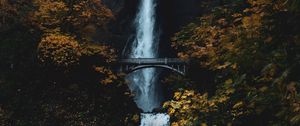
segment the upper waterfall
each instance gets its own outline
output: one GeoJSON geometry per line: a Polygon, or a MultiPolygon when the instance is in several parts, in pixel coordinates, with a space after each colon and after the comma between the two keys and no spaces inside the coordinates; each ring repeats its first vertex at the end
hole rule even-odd
{"type": "Polygon", "coordinates": [[[157,57],[157,42],[156,44],[157,38],[157,34],[154,32],[155,28],[155,10],[154,1],[152,0],[142,0],[141,4],[140,5],[139,12],[135,20],[136,29],[137,33],[136,34],[136,38],[134,42],[134,46],[132,47],[132,51],[131,58],[153,58],[157,57]]]}

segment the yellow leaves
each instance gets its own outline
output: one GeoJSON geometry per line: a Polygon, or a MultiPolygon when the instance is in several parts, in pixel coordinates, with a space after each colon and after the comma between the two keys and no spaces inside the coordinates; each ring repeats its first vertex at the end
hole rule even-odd
{"type": "Polygon", "coordinates": [[[185,53],[181,52],[177,54],[179,58],[183,59],[184,60],[189,59],[189,55],[187,54],[183,54],[185,53]]]}
{"type": "Polygon", "coordinates": [[[81,51],[82,55],[87,56],[96,56],[100,58],[104,58],[102,59],[105,60],[106,63],[110,63],[115,61],[117,56],[116,55],[115,50],[110,47],[110,46],[95,44],[89,44],[91,43],[83,45],[82,44],[82,48],[81,51]]]}
{"type": "Polygon", "coordinates": [[[109,78],[105,78],[107,79],[101,80],[101,84],[108,85],[106,84],[110,84],[114,81],[109,78]]]}
{"type": "Polygon", "coordinates": [[[75,30],[76,31],[74,32],[79,32],[83,31],[81,29],[85,26],[89,24],[93,24],[99,27],[102,27],[107,24],[109,20],[113,18],[113,16],[112,12],[103,5],[102,5],[101,1],[97,0],[86,0],[70,2],[66,3],[65,1],[61,0],[34,0],[33,2],[38,9],[33,12],[33,19],[34,21],[42,30],[47,31],[50,29],[54,29],[59,28],[65,29],[65,24],[71,24],[75,30]]]}
{"type": "Polygon", "coordinates": [[[95,71],[98,72],[104,72],[105,68],[103,67],[95,67],[95,71]]]}
{"type": "Polygon", "coordinates": [[[100,83],[105,85],[113,83],[113,81],[117,79],[117,77],[110,69],[103,67],[94,67],[94,68],[97,73],[100,73],[105,76],[101,78],[105,78],[101,80],[100,83]]]}
{"type": "Polygon", "coordinates": [[[44,1],[38,0],[34,0],[34,3],[38,6],[38,10],[35,11],[33,15],[35,21],[40,25],[42,30],[46,30],[48,27],[52,27],[56,28],[60,25],[59,24],[63,23],[64,19],[64,18],[69,10],[69,9],[64,2],[60,1],[42,0],[44,1]]]}
{"type": "Polygon", "coordinates": [[[235,70],[239,67],[238,66],[237,63],[233,63],[235,64],[231,65],[232,69],[235,70]]]}
{"type": "Polygon", "coordinates": [[[173,126],[181,126],[176,122],[174,122],[170,125],[173,126]]]}
{"type": "Polygon", "coordinates": [[[220,69],[224,69],[231,65],[231,63],[230,62],[226,62],[222,65],[219,65],[215,67],[220,70],[220,69]]]}
{"type": "MultiPolygon", "coordinates": [[[[73,36],[60,34],[61,33],[53,33],[51,34],[46,34],[42,39],[38,46],[38,57],[41,62],[46,65],[53,65],[59,67],[67,67],[71,66],[76,65],[78,64],[81,57],[84,56],[96,56],[100,58],[105,62],[102,63],[110,63],[114,61],[115,61],[116,56],[115,51],[108,46],[92,44],[81,45],[77,42],[73,36]]],[[[106,75],[105,79],[101,80],[101,83],[106,84],[112,83],[117,77],[108,69],[103,67],[94,67],[95,71],[102,74],[106,75]]]]}
{"type": "Polygon", "coordinates": [[[195,95],[195,91],[191,90],[185,90],[185,95],[188,96],[194,96],[195,95]]]}
{"type": "Polygon", "coordinates": [[[85,12],[81,12],[80,16],[83,18],[91,18],[92,14],[92,13],[88,11],[83,11],[85,12]]]}
{"type": "Polygon", "coordinates": [[[252,9],[251,8],[247,8],[242,11],[245,13],[252,12],[252,9]]]}
{"type": "Polygon", "coordinates": [[[233,80],[231,79],[229,79],[225,81],[225,85],[229,85],[233,83],[233,80]]]}
{"type": "Polygon", "coordinates": [[[179,100],[182,94],[181,92],[175,92],[174,95],[174,99],[179,100]]]}
{"type": "Polygon", "coordinates": [[[201,125],[199,126],[209,126],[205,123],[201,123],[201,125]]]}
{"type": "Polygon", "coordinates": [[[210,102],[209,105],[209,107],[215,107],[216,106],[215,102],[210,102]]]}
{"type": "Polygon", "coordinates": [[[236,18],[241,17],[242,17],[242,14],[240,13],[236,13],[232,14],[232,17],[236,18]]]}
{"type": "Polygon", "coordinates": [[[223,103],[227,101],[228,99],[228,97],[223,96],[225,97],[221,97],[217,100],[219,103],[223,103]]]}
{"type": "Polygon", "coordinates": [[[174,115],[175,111],[175,109],[171,108],[169,109],[168,110],[168,114],[170,115],[174,115]]]}
{"type": "Polygon", "coordinates": [[[48,64],[49,62],[50,64],[52,63],[57,66],[61,66],[66,67],[68,66],[77,64],[81,55],[80,51],[80,47],[77,41],[72,37],[67,35],[53,34],[48,34],[44,36],[38,46],[38,57],[42,63],[48,64]]]}
{"type": "MultiPolygon", "coordinates": [[[[274,39],[281,35],[291,39],[287,42],[291,42],[295,47],[300,45],[298,41],[300,37],[298,36],[293,37],[279,32],[273,29],[285,27],[285,24],[278,24],[285,20],[278,19],[278,15],[282,15],[289,16],[273,8],[277,2],[273,4],[271,0],[249,0],[250,5],[245,6],[248,8],[238,7],[233,9],[227,13],[211,13],[207,16],[201,18],[196,26],[186,28],[178,34],[172,44],[179,52],[179,57],[191,58],[195,58],[195,64],[199,64],[217,74],[216,81],[219,85],[216,95],[212,96],[208,98],[202,94],[195,93],[195,94],[188,96],[182,91],[174,94],[175,101],[171,103],[180,105],[182,108],[171,113],[177,118],[192,121],[189,118],[193,116],[206,118],[200,114],[210,114],[214,112],[218,113],[218,109],[222,110],[226,109],[226,114],[229,114],[232,120],[236,120],[247,114],[247,111],[254,111],[255,108],[257,114],[266,110],[266,109],[260,106],[260,102],[270,104],[270,99],[275,99],[296,100],[298,92],[296,90],[298,86],[290,85],[282,79],[277,79],[282,68],[289,64],[284,58],[288,52],[281,52],[281,48],[287,48],[281,44],[285,43],[274,39]],[[284,94],[278,97],[279,94],[273,92],[276,87],[269,86],[273,83],[282,83],[278,92],[284,94]],[[272,65],[267,69],[262,70],[262,66],[269,63],[280,64],[280,67],[272,65]],[[267,98],[262,97],[263,94],[268,94],[267,98]],[[275,43],[276,40],[280,43],[275,43]],[[277,33],[275,35],[270,33],[277,33]],[[224,26],[227,22],[228,25],[224,26]]],[[[289,107],[290,110],[283,110],[292,113],[300,111],[300,105],[298,104],[293,107],[289,107]]],[[[180,125],[179,120],[175,123],[180,125]]],[[[287,106],[285,101],[284,106],[287,106]]],[[[173,106],[166,106],[171,108],[173,106]]],[[[223,114],[224,112],[219,112],[223,114]]]]}
{"type": "Polygon", "coordinates": [[[139,122],[140,118],[141,117],[137,114],[134,114],[132,118],[133,121],[137,123],[139,122]]]}
{"type": "MultiPolygon", "coordinates": [[[[227,105],[230,100],[230,94],[224,93],[226,94],[223,94],[217,95],[209,99],[207,93],[203,94],[195,93],[195,91],[191,90],[184,90],[186,91],[176,92],[174,94],[176,97],[175,101],[170,101],[165,103],[163,107],[168,109],[168,113],[172,116],[174,116],[179,119],[171,124],[176,125],[183,126],[187,125],[191,125],[195,122],[200,122],[206,120],[200,120],[203,114],[204,118],[206,114],[218,112],[221,108],[221,106],[227,105]],[[182,96],[186,96],[187,97],[182,97],[182,96]]],[[[241,111],[234,110],[240,108],[244,105],[243,101],[239,101],[234,105],[233,106],[234,109],[232,114],[236,117],[241,115],[244,113],[241,111]]],[[[232,83],[232,80],[228,80],[227,84],[228,83],[232,83]]],[[[225,90],[231,90],[231,88],[227,89],[225,90]]],[[[205,125],[205,123],[202,124],[205,125]]],[[[231,92],[233,91],[228,91],[231,92]]]]}
{"type": "Polygon", "coordinates": [[[249,2],[252,6],[261,5],[271,4],[274,2],[271,0],[248,0],[248,4],[249,2]]]}
{"type": "Polygon", "coordinates": [[[75,11],[73,16],[72,14],[72,18],[71,22],[75,27],[79,28],[79,29],[85,25],[92,23],[98,26],[102,26],[106,24],[113,16],[112,12],[103,5],[102,5],[101,1],[97,0],[86,0],[82,1],[79,1],[75,2],[73,6],[73,7],[75,11]]]}
{"type": "Polygon", "coordinates": [[[294,99],[294,101],[290,103],[292,108],[292,112],[300,113],[298,112],[300,112],[300,105],[299,101],[295,101],[294,99]]]}
{"type": "Polygon", "coordinates": [[[225,43],[230,42],[231,38],[230,36],[224,35],[220,35],[220,41],[221,43],[225,43]]]}
{"type": "Polygon", "coordinates": [[[242,107],[244,105],[243,101],[239,101],[241,102],[238,102],[231,108],[236,109],[242,107]]]}
{"type": "Polygon", "coordinates": [[[242,25],[245,29],[249,29],[249,30],[251,29],[258,30],[256,29],[262,25],[261,20],[261,15],[259,14],[252,14],[251,16],[247,16],[242,19],[242,25]]]}
{"type": "Polygon", "coordinates": [[[218,104],[221,103],[217,100],[213,99],[208,99],[208,95],[207,93],[203,94],[195,93],[195,91],[193,90],[186,90],[179,92],[175,92],[174,95],[175,101],[169,101],[165,103],[164,103],[163,107],[168,109],[168,114],[172,116],[180,117],[181,118],[177,122],[173,122],[174,124],[182,126],[189,125],[198,120],[198,114],[202,114],[217,111],[218,104]],[[195,115],[191,114],[193,113],[197,114],[195,115]]]}
{"type": "Polygon", "coordinates": [[[260,88],[259,89],[260,92],[264,92],[268,90],[268,87],[266,86],[264,86],[260,88]]]}
{"type": "Polygon", "coordinates": [[[222,19],[217,20],[217,24],[218,22],[219,24],[224,26],[228,24],[228,23],[225,18],[220,18],[222,19]]]}

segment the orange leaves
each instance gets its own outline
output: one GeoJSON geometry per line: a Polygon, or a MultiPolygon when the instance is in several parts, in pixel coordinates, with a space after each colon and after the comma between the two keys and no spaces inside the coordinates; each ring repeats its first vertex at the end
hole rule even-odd
{"type": "Polygon", "coordinates": [[[81,56],[98,56],[99,58],[103,58],[104,62],[105,64],[105,62],[109,63],[115,61],[116,56],[115,53],[114,49],[112,49],[108,46],[92,44],[79,45],[79,44],[75,39],[74,37],[68,35],[64,35],[57,33],[55,34],[48,34],[43,37],[38,47],[39,57],[40,60],[44,63],[50,62],[54,64],[60,66],[58,65],[67,66],[77,64],[81,56]]]}
{"type": "Polygon", "coordinates": [[[82,56],[91,57],[96,57],[101,58],[97,60],[101,60],[101,63],[102,64],[97,66],[94,66],[94,70],[101,76],[100,79],[100,83],[105,85],[113,83],[117,78],[117,77],[109,68],[102,66],[100,66],[104,64],[108,64],[116,60],[116,54],[114,49],[111,49],[111,47],[103,45],[91,44],[84,44],[86,45],[81,45],[81,52],[82,56]]]}
{"type": "Polygon", "coordinates": [[[55,28],[59,27],[59,25],[63,23],[64,20],[68,13],[69,9],[66,4],[62,1],[58,0],[57,1],[43,0],[34,0],[34,2],[38,8],[34,13],[33,15],[34,19],[38,24],[42,30],[46,30],[48,28],[55,28]]]}
{"type": "Polygon", "coordinates": [[[186,54],[182,53],[178,53],[177,56],[181,59],[185,60],[190,58],[190,56],[186,54]]]}
{"type": "Polygon", "coordinates": [[[115,50],[108,46],[95,44],[83,44],[81,48],[81,52],[83,56],[96,56],[100,58],[103,58],[104,59],[106,63],[110,63],[116,60],[116,56],[117,57],[115,53],[116,53],[115,50]]]}
{"type": "Polygon", "coordinates": [[[77,64],[81,55],[80,51],[80,47],[76,40],[72,37],[67,35],[53,34],[48,34],[44,36],[38,46],[38,57],[43,64],[47,64],[52,63],[56,66],[59,66],[68,67],[68,66],[77,64]]]}
{"type": "Polygon", "coordinates": [[[252,6],[261,5],[271,4],[274,2],[271,0],[247,0],[249,4],[250,3],[252,6]]]}
{"type": "Polygon", "coordinates": [[[113,16],[112,12],[104,6],[102,5],[101,1],[97,0],[83,0],[85,1],[80,1],[74,2],[76,3],[71,6],[74,8],[74,12],[73,13],[70,17],[70,21],[76,28],[80,28],[86,26],[84,25],[93,24],[98,26],[102,26],[101,27],[107,23],[113,16]]]}
{"type": "Polygon", "coordinates": [[[200,64],[202,68],[210,71],[216,73],[215,78],[214,77],[217,88],[216,94],[208,99],[205,95],[195,93],[192,97],[188,96],[183,91],[175,93],[172,101],[170,101],[165,105],[168,109],[169,114],[175,117],[174,125],[191,125],[195,124],[199,125],[209,117],[212,125],[214,125],[214,120],[219,120],[224,121],[215,125],[224,125],[224,122],[228,122],[233,125],[244,121],[249,114],[260,115],[262,113],[266,114],[270,109],[274,110],[269,117],[282,118],[282,122],[296,125],[300,125],[300,105],[298,93],[296,89],[299,88],[299,81],[292,75],[297,75],[298,71],[289,69],[299,68],[294,66],[299,59],[297,49],[299,45],[299,30],[293,31],[294,27],[297,29],[299,15],[295,15],[292,11],[288,11],[287,8],[280,5],[282,1],[262,0],[248,0],[248,2],[243,2],[244,6],[236,6],[235,2],[232,4],[216,8],[206,16],[202,17],[198,22],[184,28],[181,32],[177,33],[172,42],[180,57],[187,58],[193,58],[194,64],[200,64]],[[194,121],[195,118],[201,121],[194,121]],[[218,119],[218,115],[223,116],[218,119]],[[222,11],[227,9],[226,13],[222,11]],[[273,113],[277,114],[275,117],[273,113]]]}
{"type": "Polygon", "coordinates": [[[117,79],[117,76],[115,75],[114,74],[110,69],[103,67],[94,67],[95,71],[98,73],[100,73],[104,75],[103,79],[100,80],[100,83],[105,85],[113,83],[113,81],[117,79]]]}
{"type": "Polygon", "coordinates": [[[226,69],[227,67],[231,65],[231,63],[229,62],[225,62],[225,63],[221,65],[217,65],[216,68],[220,70],[222,69],[226,69]]]}
{"type": "Polygon", "coordinates": [[[222,19],[217,20],[217,24],[218,23],[221,25],[226,26],[228,23],[225,18],[220,18],[222,19]]]}
{"type": "MultiPolygon", "coordinates": [[[[34,19],[33,19],[41,29],[47,31],[51,31],[51,29],[66,29],[71,28],[64,25],[67,24],[65,23],[71,24],[74,30],[76,28],[75,32],[81,32],[84,27],[88,25],[92,24],[98,27],[103,27],[109,20],[113,18],[113,15],[111,11],[104,6],[102,5],[101,1],[97,0],[85,0],[72,2],[68,2],[61,0],[34,0],[34,3],[38,9],[34,11],[33,15],[34,19]]],[[[68,32],[72,32],[74,31],[70,31],[68,32]]]]}
{"type": "MultiPolygon", "coordinates": [[[[102,4],[100,0],[77,0],[73,1],[57,0],[33,0],[34,5],[37,9],[33,11],[32,20],[36,23],[45,34],[40,43],[38,48],[39,56],[40,61],[44,64],[50,65],[49,64],[60,67],[67,67],[72,66],[78,64],[80,59],[83,57],[99,57],[95,60],[101,60],[101,65],[115,61],[116,55],[115,50],[108,46],[102,45],[93,44],[89,43],[91,37],[99,28],[103,28],[113,17],[112,12],[102,4]],[[76,41],[80,39],[80,42],[76,41]],[[69,35],[63,34],[65,33],[69,35]]],[[[112,83],[112,80],[116,78],[108,68],[99,69],[102,67],[98,67],[94,70],[102,75],[105,75],[105,79],[101,81],[104,84],[112,83]]]]}
{"type": "Polygon", "coordinates": [[[251,16],[247,16],[243,18],[242,22],[242,26],[246,29],[251,30],[258,30],[258,29],[262,24],[262,18],[260,14],[252,14],[251,16]]]}
{"type": "MultiPolygon", "coordinates": [[[[217,111],[222,111],[223,107],[229,105],[228,102],[229,101],[231,97],[230,97],[234,92],[235,91],[230,88],[226,89],[226,91],[230,93],[222,92],[217,94],[216,96],[209,98],[207,93],[202,94],[198,93],[193,90],[187,90],[175,92],[174,95],[173,100],[164,103],[163,107],[168,109],[168,114],[172,116],[177,120],[171,124],[176,125],[182,126],[189,125],[194,125],[196,121],[197,122],[205,122],[209,116],[211,114],[215,114],[219,112],[217,111]]],[[[243,101],[240,101],[235,104],[230,106],[231,110],[227,110],[227,114],[238,117],[238,116],[242,116],[244,114],[241,108],[245,106],[242,105],[244,105],[243,101]]],[[[220,117],[223,118],[225,117],[220,117]]]]}
{"type": "Polygon", "coordinates": [[[261,35],[269,29],[266,19],[273,12],[269,9],[274,5],[268,0],[249,0],[251,6],[247,8],[243,8],[237,7],[240,11],[232,11],[235,10],[225,7],[216,8],[211,14],[202,16],[198,24],[192,23],[194,24],[189,25],[180,32],[176,34],[175,38],[172,43],[172,47],[179,51],[177,56],[184,58],[201,58],[201,63],[203,67],[207,67],[212,70],[222,70],[226,68],[230,68],[237,71],[238,67],[239,61],[237,56],[249,51],[245,51],[252,49],[253,50],[248,52],[256,53],[257,39],[263,39],[267,43],[273,41],[272,37],[266,37],[261,35]],[[224,63],[229,62],[236,63],[232,66],[226,64],[224,68],[224,63]],[[227,13],[220,13],[224,11],[222,10],[227,10],[227,13]]]}

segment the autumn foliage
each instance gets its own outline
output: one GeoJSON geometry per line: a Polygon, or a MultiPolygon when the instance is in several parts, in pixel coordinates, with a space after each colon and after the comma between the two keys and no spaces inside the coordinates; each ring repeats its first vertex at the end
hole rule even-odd
{"type": "Polygon", "coordinates": [[[32,13],[33,21],[43,30],[47,32],[51,32],[51,30],[61,30],[65,32],[70,32],[82,34],[83,30],[86,27],[90,25],[94,25],[97,27],[104,27],[113,17],[112,12],[104,6],[102,4],[100,0],[84,0],[78,1],[50,0],[34,0],[35,5],[38,9],[32,13]]]}
{"type": "Polygon", "coordinates": [[[169,110],[169,114],[174,116],[174,126],[211,125],[294,125],[300,125],[299,102],[299,95],[298,90],[300,85],[299,76],[299,16],[290,5],[291,1],[251,0],[245,1],[227,1],[225,5],[217,6],[206,14],[193,23],[189,24],[173,37],[172,45],[178,52],[178,56],[183,59],[192,59],[193,64],[199,65],[202,68],[210,71],[215,74],[214,83],[217,89],[213,96],[208,96],[204,93],[200,94],[192,90],[182,91],[175,93],[174,100],[166,103],[165,105],[169,110]]]}
{"type": "Polygon", "coordinates": [[[125,84],[120,84],[121,80],[107,66],[115,61],[117,54],[110,41],[99,38],[98,35],[104,32],[110,35],[107,24],[115,18],[112,12],[99,0],[0,0],[0,108],[0,126],[11,126],[58,125],[101,125],[105,126],[126,125],[124,121],[136,112],[137,108],[127,106],[134,106],[133,100],[123,93],[128,90],[125,84]],[[114,122],[109,120],[114,118],[114,122]]]}
{"type": "MultiPolygon", "coordinates": [[[[118,54],[123,49],[111,47],[126,41],[127,33],[120,33],[126,31],[131,31],[125,22],[134,15],[135,10],[124,10],[114,6],[122,13],[116,15],[99,0],[0,0],[0,125],[10,126],[61,125],[76,125],[123,126],[138,125],[140,113],[125,82],[109,66],[116,62],[118,54]],[[121,26],[108,26],[113,23],[121,26]],[[121,41],[113,44],[110,40],[115,41],[121,41]]],[[[167,100],[159,112],[166,112],[171,116],[171,126],[300,126],[300,77],[300,24],[300,0],[201,0],[202,4],[201,17],[197,17],[172,37],[170,45],[177,52],[177,56],[184,60],[189,60],[187,67],[187,76],[182,77],[172,74],[162,81],[167,100]]],[[[127,6],[129,9],[133,8],[128,1],[115,6],[127,6]]],[[[172,29],[165,29],[162,37],[167,36],[172,29]]],[[[174,13],[172,9],[167,12],[163,9],[156,12],[168,13],[174,13]]],[[[105,0],[106,4],[114,0],[105,0]]],[[[181,21],[174,21],[176,25],[181,21]]],[[[162,74],[167,75],[167,71],[162,74]]]]}
{"type": "Polygon", "coordinates": [[[72,65],[78,64],[81,53],[80,52],[80,47],[78,43],[73,37],[61,35],[60,35],[51,34],[44,37],[39,44],[38,49],[39,49],[38,52],[40,61],[45,64],[53,64],[59,66],[64,66],[66,67],[72,65]]]}
{"type": "Polygon", "coordinates": [[[95,69],[95,72],[105,76],[100,82],[105,84],[112,83],[112,79],[116,79],[116,76],[108,68],[104,68],[104,66],[100,66],[114,61],[116,57],[116,53],[114,49],[107,45],[101,44],[101,42],[97,42],[91,38],[91,35],[96,34],[97,29],[105,30],[106,25],[113,17],[112,12],[102,4],[100,0],[67,1],[61,0],[45,0],[47,1],[34,0],[33,3],[37,9],[32,12],[32,20],[39,29],[43,31],[44,34],[38,47],[38,52],[39,58],[42,63],[54,66],[60,68],[67,68],[71,66],[77,65],[85,59],[87,59],[83,57],[94,57],[98,56],[100,61],[88,67],[95,68],[103,68],[101,69],[95,69]]]}

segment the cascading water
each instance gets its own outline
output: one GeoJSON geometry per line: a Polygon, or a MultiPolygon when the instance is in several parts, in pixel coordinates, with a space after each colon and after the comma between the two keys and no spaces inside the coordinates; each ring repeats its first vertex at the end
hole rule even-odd
{"type": "MultiPolygon", "coordinates": [[[[152,0],[142,0],[140,5],[140,9],[135,21],[136,27],[136,38],[131,48],[132,50],[129,58],[153,58],[157,57],[157,45],[155,42],[156,35],[154,33],[155,21],[154,4],[152,0]]],[[[151,112],[154,108],[158,108],[160,105],[160,99],[158,94],[156,88],[157,77],[154,76],[156,70],[152,68],[147,68],[149,69],[144,69],[131,74],[129,77],[130,83],[129,88],[136,94],[135,100],[139,108],[140,108],[145,112],[151,112]]]]}
{"type": "Polygon", "coordinates": [[[141,122],[141,126],[168,126],[170,125],[169,122],[170,117],[168,115],[164,114],[141,114],[141,118],[142,118],[141,122]]]}
{"type": "MultiPolygon", "coordinates": [[[[165,114],[149,114],[149,112],[152,112],[155,108],[159,108],[162,101],[162,97],[160,92],[160,88],[158,85],[158,74],[156,69],[152,68],[148,68],[146,69],[140,70],[133,73],[126,78],[129,80],[129,87],[135,95],[135,101],[138,107],[142,109],[144,112],[148,112],[148,114],[141,114],[142,119],[141,126],[167,126],[169,121],[169,117],[165,114]]],[[[137,34],[131,48],[130,58],[158,58],[158,38],[155,29],[155,5],[154,0],[141,0],[139,11],[135,20],[137,34]]]]}

